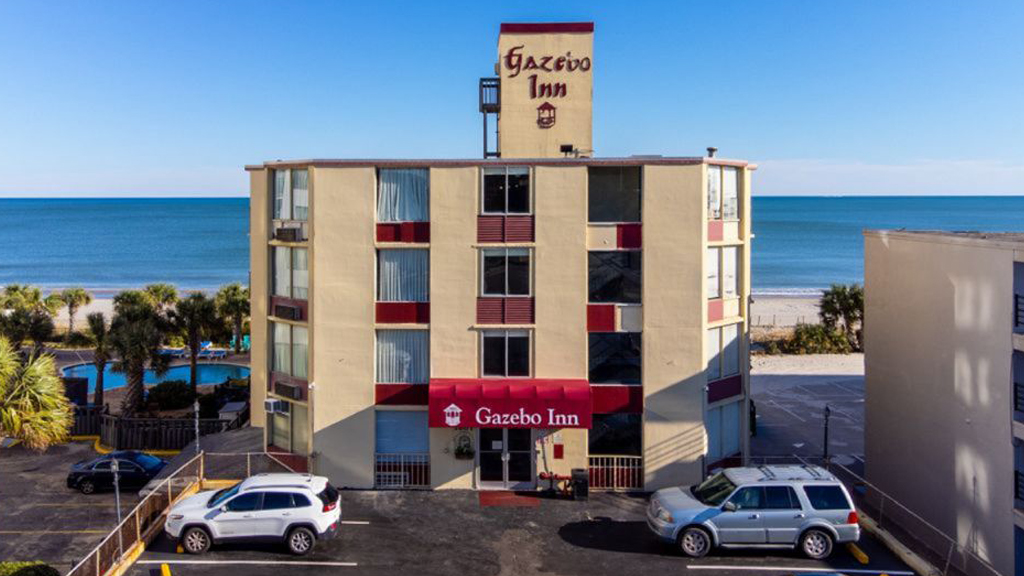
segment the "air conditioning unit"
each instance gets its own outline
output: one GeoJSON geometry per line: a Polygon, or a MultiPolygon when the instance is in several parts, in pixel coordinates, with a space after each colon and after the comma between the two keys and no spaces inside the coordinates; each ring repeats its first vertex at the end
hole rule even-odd
{"type": "Polygon", "coordinates": [[[265,399],[265,411],[269,414],[273,414],[282,411],[283,402],[278,399],[265,399]]]}
{"type": "Polygon", "coordinates": [[[302,320],[302,311],[301,307],[278,304],[274,306],[273,315],[279,318],[298,321],[302,320]]]}
{"type": "Polygon", "coordinates": [[[298,386],[290,384],[280,383],[276,383],[274,387],[274,393],[280,396],[296,400],[302,400],[302,389],[298,386]]]}
{"type": "Polygon", "coordinates": [[[276,240],[295,242],[301,241],[301,229],[293,227],[282,227],[276,229],[274,235],[276,240]]]}

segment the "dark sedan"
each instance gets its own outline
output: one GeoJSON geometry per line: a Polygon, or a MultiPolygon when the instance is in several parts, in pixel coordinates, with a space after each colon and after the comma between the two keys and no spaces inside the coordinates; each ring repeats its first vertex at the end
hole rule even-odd
{"type": "Polygon", "coordinates": [[[67,478],[67,488],[77,489],[84,494],[90,494],[100,490],[113,490],[114,478],[113,480],[112,462],[116,459],[118,463],[118,483],[121,488],[142,488],[167,465],[167,461],[145,453],[136,451],[116,451],[91,460],[84,460],[72,466],[67,478]]]}

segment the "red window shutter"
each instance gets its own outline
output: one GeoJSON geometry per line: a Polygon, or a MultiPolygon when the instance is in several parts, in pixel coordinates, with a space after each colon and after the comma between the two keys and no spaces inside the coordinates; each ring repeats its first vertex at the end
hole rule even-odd
{"type": "Polygon", "coordinates": [[[477,324],[501,324],[503,320],[503,298],[479,297],[477,301],[477,324]]]}
{"type": "Polygon", "coordinates": [[[615,304],[591,304],[587,306],[587,328],[588,332],[615,332],[615,304]]]}
{"type": "Polygon", "coordinates": [[[619,249],[640,249],[642,244],[642,224],[630,223],[628,224],[617,224],[617,244],[619,249]]]}
{"type": "Polygon", "coordinates": [[[478,216],[478,233],[477,242],[504,242],[504,216],[478,216]]]}
{"type": "Polygon", "coordinates": [[[534,217],[532,216],[508,216],[505,220],[505,242],[534,242],[534,217]]]}
{"type": "Polygon", "coordinates": [[[382,223],[376,225],[376,240],[379,242],[395,242],[399,241],[400,233],[400,224],[396,223],[382,223]]]}
{"type": "Polygon", "coordinates": [[[530,324],[534,323],[534,298],[505,298],[505,323],[510,324],[530,324]]]}
{"type": "Polygon", "coordinates": [[[736,375],[727,378],[709,383],[707,387],[707,402],[711,403],[735,396],[741,395],[743,391],[741,375],[736,375]]]}
{"type": "Polygon", "coordinates": [[[415,222],[413,225],[413,233],[410,242],[427,243],[430,241],[430,222],[415,222]]]}

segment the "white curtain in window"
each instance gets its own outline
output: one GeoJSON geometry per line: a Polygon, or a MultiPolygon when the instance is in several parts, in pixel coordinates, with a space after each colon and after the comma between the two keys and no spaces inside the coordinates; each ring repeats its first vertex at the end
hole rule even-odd
{"type": "Polygon", "coordinates": [[[308,219],[308,169],[291,170],[293,204],[293,211],[292,218],[295,220],[300,220],[304,221],[308,219]]]}
{"type": "Polygon", "coordinates": [[[380,169],[377,213],[378,222],[418,222],[429,221],[429,171],[425,169],[380,169]]]}
{"type": "Polygon", "coordinates": [[[731,167],[727,167],[723,169],[723,199],[722,203],[723,207],[723,212],[722,217],[725,219],[738,219],[738,169],[731,167]]]}
{"type": "Polygon", "coordinates": [[[724,297],[735,297],[738,293],[738,277],[737,273],[738,263],[738,247],[724,247],[723,252],[722,275],[723,291],[724,297]]]}
{"type": "Polygon", "coordinates": [[[301,248],[292,248],[291,251],[292,256],[291,260],[293,289],[292,290],[292,297],[299,299],[308,299],[308,253],[307,249],[301,248]]]}
{"type": "Polygon", "coordinates": [[[708,298],[718,298],[721,296],[720,287],[720,248],[708,248],[706,253],[707,277],[707,284],[708,298]]]}
{"type": "Polygon", "coordinates": [[[740,373],[739,335],[738,324],[722,326],[723,354],[722,376],[731,376],[740,373]]]}
{"type": "Polygon", "coordinates": [[[707,196],[708,208],[708,219],[721,219],[721,169],[717,166],[707,166],[708,186],[707,196]]]}
{"type": "Polygon", "coordinates": [[[289,171],[285,169],[274,170],[274,204],[273,215],[274,219],[290,219],[291,196],[289,187],[288,176],[289,171]]]}
{"type": "Polygon", "coordinates": [[[403,383],[412,384],[427,383],[429,379],[429,333],[424,330],[377,330],[376,364],[377,383],[403,383]]]}
{"type": "Polygon", "coordinates": [[[721,379],[721,328],[711,328],[706,332],[705,353],[707,360],[707,380],[710,381],[721,379]]]}
{"type": "Polygon", "coordinates": [[[307,379],[308,371],[307,357],[308,345],[308,331],[306,327],[292,326],[292,375],[297,378],[303,379],[307,379]]]}
{"type": "Polygon", "coordinates": [[[274,255],[274,290],[273,294],[277,296],[292,297],[290,254],[290,248],[277,246],[272,248],[274,255]]]}
{"type": "Polygon", "coordinates": [[[428,251],[423,249],[392,249],[378,251],[378,300],[382,302],[427,302],[429,291],[429,258],[428,251]]]}
{"type": "Polygon", "coordinates": [[[274,371],[289,374],[291,371],[291,360],[290,356],[291,346],[291,328],[288,324],[280,323],[272,323],[273,329],[273,353],[272,365],[274,371]]]}

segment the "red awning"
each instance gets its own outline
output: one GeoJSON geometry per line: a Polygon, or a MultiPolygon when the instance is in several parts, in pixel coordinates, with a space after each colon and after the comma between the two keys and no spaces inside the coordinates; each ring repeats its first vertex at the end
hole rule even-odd
{"type": "Polygon", "coordinates": [[[467,428],[489,427],[502,428],[590,428],[592,409],[589,382],[581,379],[431,379],[429,386],[429,426],[467,428]]]}

